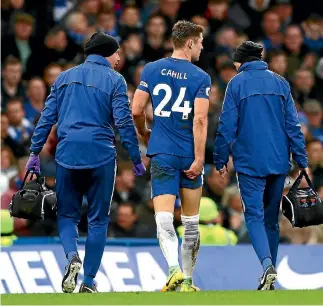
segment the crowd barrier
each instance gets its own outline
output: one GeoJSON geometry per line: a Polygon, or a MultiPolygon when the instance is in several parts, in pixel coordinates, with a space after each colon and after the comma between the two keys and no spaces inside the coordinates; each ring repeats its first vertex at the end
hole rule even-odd
{"type": "MultiPolygon", "coordinates": [[[[62,248],[57,239],[37,240],[31,240],[25,239],[15,243],[13,246],[2,248],[0,255],[0,293],[42,293],[61,292],[61,282],[65,267],[66,261],[62,248]]],[[[96,278],[99,292],[122,291],[158,291],[165,283],[167,272],[167,267],[162,254],[155,240],[112,240],[105,248],[101,266],[96,278]]],[[[254,290],[258,285],[258,279],[262,272],[262,269],[251,246],[247,245],[221,247],[209,246],[201,247],[194,275],[195,284],[203,290],[254,290]]],[[[278,279],[276,285],[277,289],[323,289],[323,245],[311,246],[299,246],[281,245],[279,251],[277,265],[278,279]]],[[[84,259],[84,245],[80,244],[80,257],[84,259]]],[[[81,271],[78,287],[82,281],[84,271],[81,271]]]]}

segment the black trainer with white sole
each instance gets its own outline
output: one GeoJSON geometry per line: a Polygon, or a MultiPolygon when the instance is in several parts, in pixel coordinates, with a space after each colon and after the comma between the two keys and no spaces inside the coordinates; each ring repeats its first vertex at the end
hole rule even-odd
{"type": "Polygon", "coordinates": [[[263,274],[261,278],[259,279],[260,283],[260,284],[257,290],[274,290],[272,289],[277,277],[277,273],[274,268],[273,266],[269,266],[263,274]]]}
{"type": "Polygon", "coordinates": [[[78,274],[81,269],[82,265],[82,262],[77,254],[73,256],[69,264],[67,265],[65,274],[62,281],[62,291],[65,293],[71,293],[74,291],[77,284],[77,280],[78,274]]]}
{"type": "Polygon", "coordinates": [[[96,286],[96,285],[93,284],[92,287],[87,286],[86,284],[82,283],[79,290],[80,293],[98,293],[96,286]]]}

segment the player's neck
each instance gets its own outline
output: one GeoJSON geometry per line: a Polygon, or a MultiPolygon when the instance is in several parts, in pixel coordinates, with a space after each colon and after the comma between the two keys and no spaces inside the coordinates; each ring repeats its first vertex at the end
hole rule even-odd
{"type": "Polygon", "coordinates": [[[179,50],[174,50],[171,57],[173,58],[187,60],[191,62],[191,54],[190,56],[189,52],[185,52],[184,48],[179,50]]]}

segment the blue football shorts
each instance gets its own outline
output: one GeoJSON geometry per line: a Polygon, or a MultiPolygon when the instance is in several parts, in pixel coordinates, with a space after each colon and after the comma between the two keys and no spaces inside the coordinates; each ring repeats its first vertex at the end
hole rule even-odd
{"type": "Polygon", "coordinates": [[[194,161],[194,158],[188,157],[182,157],[166,154],[158,154],[151,157],[151,167],[152,189],[152,198],[153,198],[159,195],[168,194],[174,195],[179,198],[179,192],[181,188],[195,189],[201,187],[203,184],[203,170],[201,175],[197,176],[194,180],[188,178],[183,171],[189,169],[191,165],[194,161]]]}

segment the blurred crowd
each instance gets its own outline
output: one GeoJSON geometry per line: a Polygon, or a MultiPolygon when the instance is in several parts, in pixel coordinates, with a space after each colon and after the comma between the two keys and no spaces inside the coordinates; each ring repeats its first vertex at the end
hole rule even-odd
{"type": "MultiPolygon", "coordinates": [[[[243,215],[243,210],[232,162],[228,165],[229,175],[223,180],[212,164],[212,155],[218,120],[227,83],[237,74],[231,59],[232,53],[239,44],[248,39],[261,43],[264,47],[263,57],[268,63],[270,69],[286,78],[290,83],[292,93],[299,115],[299,119],[305,136],[310,168],[310,175],[319,194],[323,199],[323,18],[321,0],[185,0],[145,0],[133,1],[111,0],[1,0],[2,77],[1,82],[1,174],[0,178],[1,208],[7,210],[12,196],[21,186],[29,153],[30,138],[51,87],[59,73],[81,63],[85,59],[83,51],[84,42],[98,29],[115,37],[121,44],[121,59],[117,69],[125,78],[128,84],[128,94],[131,101],[145,64],[170,55],[172,51],[170,36],[172,25],[179,19],[190,20],[204,27],[204,49],[197,65],[210,74],[213,80],[210,96],[209,122],[203,195],[200,214],[201,244],[231,245],[249,242],[243,215]]],[[[127,153],[117,140],[118,160],[118,169],[111,211],[111,221],[108,237],[156,237],[156,233],[153,206],[150,196],[150,177],[149,170],[144,178],[135,178],[127,153]]],[[[281,241],[287,243],[311,244],[323,243],[323,227],[310,227],[303,229],[293,229],[285,217],[281,217],[281,241]]],[[[14,233],[18,236],[58,236],[55,220],[31,222],[18,218],[14,223],[14,233]]],[[[46,185],[55,191],[55,149],[57,144],[56,131],[54,126],[41,154],[41,170],[46,179],[46,185]]],[[[87,233],[87,201],[84,197],[79,232],[81,236],[87,233]]],[[[284,193],[288,191],[298,174],[297,166],[293,165],[286,181],[284,193]]],[[[175,221],[179,236],[183,234],[180,219],[180,200],[175,204],[175,221]]],[[[141,144],[142,156],[148,170],[150,161],[145,155],[145,147],[141,144]]],[[[145,111],[150,124],[152,120],[151,106],[145,111]]]]}

